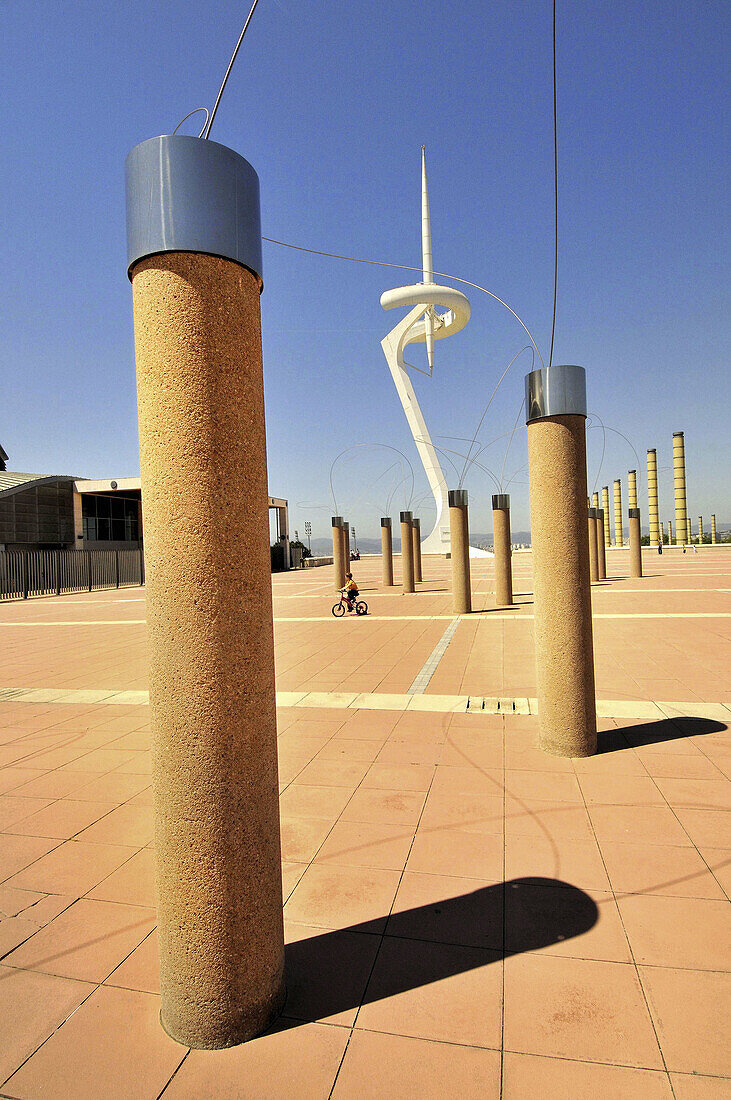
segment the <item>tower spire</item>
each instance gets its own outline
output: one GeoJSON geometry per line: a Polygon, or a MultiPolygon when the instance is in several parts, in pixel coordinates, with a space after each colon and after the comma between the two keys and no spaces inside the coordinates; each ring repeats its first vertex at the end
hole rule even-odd
{"type": "MultiPolygon", "coordinates": [[[[431,232],[428,189],[426,173],[425,146],[422,144],[422,250],[423,284],[433,284],[433,266],[431,232]]],[[[426,331],[425,333],[428,364],[430,374],[433,370],[434,351],[433,309],[430,305],[425,314],[426,331]]]]}

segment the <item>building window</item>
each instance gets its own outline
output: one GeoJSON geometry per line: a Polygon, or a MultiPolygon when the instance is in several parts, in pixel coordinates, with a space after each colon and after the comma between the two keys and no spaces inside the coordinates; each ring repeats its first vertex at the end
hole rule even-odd
{"type": "Polygon", "coordinates": [[[139,537],[138,510],[138,500],[117,496],[112,497],[99,495],[82,494],[82,518],[84,540],[92,541],[137,542],[139,537]]]}

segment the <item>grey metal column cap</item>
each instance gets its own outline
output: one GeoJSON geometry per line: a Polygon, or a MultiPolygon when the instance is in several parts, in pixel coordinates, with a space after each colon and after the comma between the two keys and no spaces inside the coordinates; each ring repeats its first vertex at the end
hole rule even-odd
{"type": "Polygon", "coordinates": [[[509,494],[494,494],[492,497],[492,510],[509,510],[510,506],[510,498],[509,494]]]}
{"type": "Polygon", "coordinates": [[[382,517],[380,522],[382,528],[389,528],[392,526],[392,522],[391,517],[382,517]]]}
{"type": "Polygon", "coordinates": [[[341,527],[344,525],[343,516],[332,516],[332,527],[341,527]]]}
{"type": "Polygon", "coordinates": [[[656,454],[656,448],[651,448],[653,449],[647,449],[647,454],[656,454]]]}
{"type": "Polygon", "coordinates": [[[590,519],[597,519],[597,509],[593,507],[588,508],[588,515],[590,519]]]}
{"type": "Polygon", "coordinates": [[[525,379],[526,407],[526,423],[545,417],[574,414],[587,416],[586,391],[586,374],[583,367],[575,365],[555,365],[548,368],[539,368],[528,373],[525,379]]]}
{"type": "Polygon", "coordinates": [[[184,251],[219,256],[240,264],[252,272],[262,286],[262,251],[258,176],[252,166],[236,152],[218,143],[186,135],[163,135],[146,140],[132,148],[126,159],[126,182],[128,275],[137,261],[155,254],[184,251]]]}
{"type": "Polygon", "coordinates": [[[466,489],[448,490],[448,503],[449,507],[466,507],[468,504],[468,493],[466,489]]]}
{"type": "Polygon", "coordinates": [[[640,519],[640,508],[629,508],[628,513],[630,519],[640,519]]]}
{"type": "Polygon", "coordinates": [[[413,518],[412,511],[400,511],[400,523],[411,523],[413,518]]]}
{"type": "Polygon", "coordinates": [[[415,527],[419,527],[420,529],[420,518],[416,517],[412,517],[412,525],[415,527]]]}
{"type": "Polygon", "coordinates": [[[604,509],[602,508],[598,508],[596,509],[595,510],[597,519],[603,521],[604,517],[604,509]]]}

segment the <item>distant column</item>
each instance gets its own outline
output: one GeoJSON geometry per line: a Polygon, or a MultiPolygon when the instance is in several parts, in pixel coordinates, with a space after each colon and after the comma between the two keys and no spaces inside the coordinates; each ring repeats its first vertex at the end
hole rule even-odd
{"type": "Polygon", "coordinates": [[[669,546],[673,545],[673,540],[672,521],[668,520],[667,522],[668,532],[668,544],[669,546]]]}
{"type": "Polygon", "coordinates": [[[453,610],[455,614],[468,613],[472,611],[469,545],[468,493],[466,489],[448,490],[451,551],[453,610]]]}
{"type": "Polygon", "coordinates": [[[603,525],[604,541],[605,548],[609,548],[611,544],[610,511],[609,490],[608,486],[602,487],[602,509],[604,517],[603,525]]]}
{"type": "Polygon", "coordinates": [[[692,541],[692,529],[690,517],[688,515],[687,520],[687,544],[690,545],[692,541]]]}
{"type": "Polygon", "coordinates": [[[510,498],[508,494],[492,495],[494,546],[495,590],[495,601],[497,606],[512,606],[513,602],[512,579],[512,567],[511,558],[512,554],[510,520],[510,498]]]}
{"type": "Polygon", "coordinates": [[[343,588],[345,584],[345,540],[344,521],[342,516],[332,516],[332,523],[333,559],[334,567],[335,587],[339,589],[343,588]]]}
{"type": "Polygon", "coordinates": [[[599,579],[598,564],[597,514],[597,509],[592,507],[588,509],[588,523],[589,555],[590,581],[595,582],[599,579]]]}
{"type": "Polygon", "coordinates": [[[642,577],[641,536],[640,509],[636,508],[629,508],[629,535],[630,553],[629,576],[635,578],[642,577]]]}
{"type": "Polygon", "coordinates": [[[596,509],[600,508],[599,501],[599,493],[595,491],[592,495],[591,501],[588,507],[593,507],[596,509]]]}
{"type": "Polygon", "coordinates": [[[717,542],[716,521],[715,514],[711,514],[711,542],[714,546],[717,542]]]}
{"type": "Polygon", "coordinates": [[[258,177],[251,166],[230,148],[188,136],[166,135],[135,145],[127,159],[128,271],[132,282],[141,469],[145,509],[147,585],[147,632],[152,740],[156,876],[162,1026],[181,1045],[218,1049],[242,1043],[267,1029],[285,1000],[273,634],[260,307],[261,245],[258,177]]]}
{"type": "Polygon", "coordinates": [[[687,541],[687,515],[686,492],[686,479],[684,441],[684,432],[674,432],[673,437],[673,462],[675,505],[675,515],[676,537],[679,544],[687,541]]]}
{"type": "Polygon", "coordinates": [[[345,569],[346,573],[351,570],[350,547],[350,527],[348,519],[343,519],[344,547],[344,553],[345,569]]]}
{"type": "Polygon", "coordinates": [[[664,528],[663,523],[659,521],[659,536],[658,540],[661,544],[665,544],[664,528]]]}
{"type": "Polygon", "coordinates": [[[638,504],[637,497],[637,474],[636,470],[628,470],[628,507],[633,508],[637,508],[638,504]]]}
{"type": "Polygon", "coordinates": [[[698,516],[698,544],[701,545],[703,544],[703,523],[702,516],[698,516]]]}
{"type": "Polygon", "coordinates": [[[614,479],[614,511],[615,533],[615,546],[620,547],[624,546],[623,537],[622,502],[621,497],[621,479],[614,479]]]}
{"type": "Polygon", "coordinates": [[[393,574],[392,524],[391,517],[382,517],[381,522],[382,567],[382,584],[389,587],[394,585],[393,574]]]}
{"type": "Polygon", "coordinates": [[[413,517],[411,511],[402,511],[400,515],[401,541],[402,594],[415,593],[412,539],[413,532],[412,521],[413,517]]]}
{"type": "Polygon", "coordinates": [[[586,506],[586,386],[584,369],[575,365],[557,366],[531,371],[526,377],[530,502],[534,573],[534,621],[538,706],[540,722],[539,746],[549,753],[566,756],[588,756],[596,752],[596,721],[588,533],[586,506]]]}
{"type": "Polygon", "coordinates": [[[650,543],[656,545],[661,539],[659,524],[658,484],[657,467],[657,457],[655,449],[648,449],[647,454],[648,511],[650,534],[650,543]]]}
{"type": "Polygon", "coordinates": [[[420,519],[415,516],[412,520],[412,548],[414,564],[414,576],[415,582],[422,582],[422,566],[421,543],[420,519]]]}
{"type": "Polygon", "coordinates": [[[600,580],[606,579],[606,550],[604,536],[604,513],[602,508],[596,510],[597,514],[596,528],[597,532],[598,566],[598,576],[600,580]]]}

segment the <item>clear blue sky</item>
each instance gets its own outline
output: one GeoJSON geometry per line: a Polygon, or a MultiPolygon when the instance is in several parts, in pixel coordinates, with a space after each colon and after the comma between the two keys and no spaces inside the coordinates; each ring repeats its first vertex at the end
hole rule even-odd
{"type": "MultiPolygon", "coordinates": [[[[553,176],[550,0],[463,0],[456,4],[260,0],[211,135],[246,156],[261,177],[263,235],[325,250],[420,265],[420,146],[427,145],[435,268],[478,282],[506,299],[523,317],[546,357],[550,338],[553,266],[553,176]]],[[[590,411],[629,437],[639,454],[640,500],[646,522],[645,450],[658,447],[662,519],[674,518],[669,468],[673,430],[686,431],[689,513],[730,522],[728,352],[726,77],[728,8],[720,2],[558,0],[560,222],[559,291],[554,362],[580,363],[587,369],[590,411]]],[[[0,439],[14,469],[95,477],[133,475],[139,471],[130,287],[125,273],[124,159],[132,144],[172,129],[194,106],[211,105],[249,4],[228,0],[196,2],[12,0],[1,5],[3,230],[0,439]]],[[[412,280],[396,272],[322,259],[265,244],[263,312],[270,492],[290,499],[293,528],[310,518],[314,537],[329,531],[331,462],[342,449],[367,440],[404,450],[417,470],[417,497],[427,487],[379,345],[396,318],[379,308],[381,290],[412,280]]],[[[470,436],[499,374],[526,341],[508,312],[471,290],[472,320],[464,332],[438,345],[434,378],[414,381],[430,429],[438,444],[459,450],[465,445],[446,438],[470,436]]],[[[379,514],[400,477],[393,452],[360,450],[334,469],[338,508],[365,534],[377,534],[379,514]]],[[[482,443],[512,430],[531,357],[523,354],[511,369],[484,423],[482,443]]],[[[489,477],[475,468],[467,476],[473,531],[491,530],[489,477]]],[[[609,432],[599,486],[623,477],[636,463],[628,443],[609,432]]],[[[511,484],[514,529],[529,526],[525,470],[511,484]]],[[[527,460],[522,417],[506,465],[506,479],[527,460]]],[[[589,427],[589,481],[591,489],[601,458],[602,432],[589,427]]],[[[506,445],[502,439],[483,458],[500,472],[506,445]]],[[[392,513],[405,506],[401,489],[393,494],[392,513]]]]}

